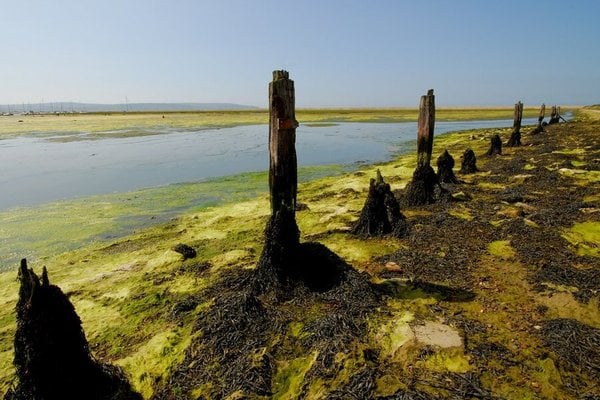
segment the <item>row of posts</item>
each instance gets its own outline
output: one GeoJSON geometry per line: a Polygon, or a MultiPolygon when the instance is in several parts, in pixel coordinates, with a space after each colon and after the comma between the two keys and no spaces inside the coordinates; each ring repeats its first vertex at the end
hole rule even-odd
{"type": "MultiPolygon", "coordinates": [[[[294,82],[290,79],[288,71],[276,70],[273,74],[273,80],[269,86],[269,109],[270,113],[269,134],[270,165],[269,170],[269,182],[271,197],[271,210],[273,214],[280,210],[284,207],[293,212],[296,206],[297,184],[297,162],[295,146],[296,130],[298,123],[295,118],[295,105],[294,82]]],[[[435,117],[435,103],[433,90],[429,90],[427,95],[421,97],[419,109],[419,114],[417,140],[417,166],[422,167],[430,165],[432,152],[435,117]]],[[[514,108],[513,130],[508,145],[513,146],[520,146],[520,132],[523,109],[523,104],[519,101],[514,108]]],[[[545,104],[541,104],[537,126],[533,133],[543,132],[543,120],[545,116],[545,104]]],[[[561,118],[559,106],[552,106],[549,124],[559,123],[561,118]]]]}

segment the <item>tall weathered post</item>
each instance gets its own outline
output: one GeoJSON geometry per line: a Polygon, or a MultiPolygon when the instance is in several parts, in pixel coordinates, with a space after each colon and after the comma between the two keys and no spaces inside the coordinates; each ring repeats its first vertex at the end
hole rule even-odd
{"type": "Polygon", "coordinates": [[[271,215],[265,231],[265,244],[257,268],[259,277],[258,281],[261,289],[265,289],[276,284],[276,280],[281,281],[285,279],[299,244],[299,232],[295,219],[295,214],[297,190],[297,160],[295,147],[296,131],[298,124],[295,118],[295,103],[294,82],[289,79],[289,72],[277,69],[273,74],[273,79],[269,86],[269,152],[270,156],[269,177],[271,215]]]}
{"type": "Polygon", "coordinates": [[[435,120],[435,97],[433,93],[433,89],[429,89],[426,96],[421,96],[419,110],[418,128],[417,137],[417,168],[422,167],[429,166],[431,161],[433,141],[435,120]]]}
{"type": "Polygon", "coordinates": [[[540,133],[543,132],[543,120],[545,116],[545,106],[544,102],[541,106],[538,118],[538,122],[536,128],[531,132],[534,134],[540,133]]]}
{"type": "Polygon", "coordinates": [[[427,93],[427,95],[421,96],[419,108],[419,115],[417,137],[417,166],[413,174],[412,180],[407,187],[407,203],[410,205],[422,205],[434,202],[434,192],[435,186],[438,182],[437,176],[430,164],[432,155],[435,117],[435,99],[432,88],[427,93]]]}
{"type": "Polygon", "coordinates": [[[294,82],[289,79],[289,72],[277,69],[273,74],[273,80],[269,85],[269,111],[270,115],[269,134],[269,147],[270,157],[269,180],[271,200],[271,210],[273,214],[285,207],[295,212],[297,189],[297,162],[295,146],[297,122],[295,118],[295,103],[294,82]]]}
{"type": "Polygon", "coordinates": [[[523,109],[523,105],[521,101],[515,104],[514,113],[513,128],[510,139],[507,144],[510,147],[521,146],[521,133],[520,133],[522,117],[523,109]]]}
{"type": "Polygon", "coordinates": [[[558,108],[555,104],[554,106],[552,106],[551,112],[550,119],[548,123],[549,125],[559,123],[560,121],[560,115],[559,106],[558,108]]]}

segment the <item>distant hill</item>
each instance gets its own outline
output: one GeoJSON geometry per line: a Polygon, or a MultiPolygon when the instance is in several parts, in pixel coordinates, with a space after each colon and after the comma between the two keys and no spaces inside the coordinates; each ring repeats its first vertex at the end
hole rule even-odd
{"type": "Polygon", "coordinates": [[[199,111],[222,110],[242,110],[257,109],[258,107],[229,103],[138,103],[116,104],[103,104],[68,102],[55,102],[53,103],[14,104],[0,105],[0,113],[10,112],[15,113],[30,112],[37,113],[60,112],[127,112],[176,111],[199,111]]]}

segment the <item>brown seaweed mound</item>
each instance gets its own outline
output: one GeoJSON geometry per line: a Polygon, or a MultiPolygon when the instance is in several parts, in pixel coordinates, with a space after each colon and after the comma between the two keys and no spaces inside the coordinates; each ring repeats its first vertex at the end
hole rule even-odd
{"type": "Polygon", "coordinates": [[[462,157],[460,173],[463,174],[469,174],[474,173],[479,171],[476,165],[476,155],[472,149],[466,149],[464,152],[462,157]]]}
{"type": "Polygon", "coordinates": [[[437,160],[438,173],[437,171],[438,181],[441,183],[457,184],[459,182],[454,173],[453,170],[455,163],[454,159],[446,149],[443,153],[437,160]]]}
{"type": "Polygon", "coordinates": [[[408,185],[406,191],[406,201],[409,206],[417,206],[435,203],[435,189],[438,182],[438,178],[433,169],[430,165],[418,166],[413,173],[412,181],[408,185]]]}
{"type": "Polygon", "coordinates": [[[17,327],[14,344],[15,348],[14,364],[16,369],[18,381],[16,387],[5,395],[5,400],[26,400],[83,399],[102,400],[106,399],[133,400],[141,399],[141,396],[133,391],[119,368],[100,363],[93,359],[78,316],[72,304],[59,287],[50,284],[45,267],[41,279],[32,270],[27,268],[26,260],[22,260],[19,272],[20,288],[17,306],[17,327]]]}
{"type": "Polygon", "coordinates": [[[359,218],[352,230],[354,234],[366,237],[377,236],[382,236],[390,234],[396,237],[402,237],[406,235],[408,231],[408,225],[405,217],[400,211],[400,207],[397,200],[391,190],[389,184],[385,183],[379,171],[377,171],[377,179],[370,179],[369,192],[359,218]]]}

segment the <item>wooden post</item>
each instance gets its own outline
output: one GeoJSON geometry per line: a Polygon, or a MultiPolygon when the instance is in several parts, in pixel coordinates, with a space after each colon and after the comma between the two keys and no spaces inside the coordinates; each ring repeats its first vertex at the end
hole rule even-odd
{"type": "Polygon", "coordinates": [[[513,130],[510,138],[507,144],[510,147],[517,146],[521,146],[521,135],[520,131],[522,118],[523,106],[522,102],[520,101],[515,104],[514,111],[513,130]]]}
{"type": "Polygon", "coordinates": [[[413,174],[411,182],[407,185],[406,194],[407,204],[411,206],[429,204],[435,202],[435,187],[438,183],[438,178],[430,164],[432,154],[435,118],[435,98],[433,93],[433,89],[429,89],[426,96],[421,96],[419,110],[419,115],[417,137],[417,166],[413,174]]]}
{"type": "Polygon", "coordinates": [[[553,105],[551,111],[550,119],[548,123],[549,124],[555,124],[559,122],[560,120],[559,114],[559,110],[557,106],[555,105],[553,105]]]}
{"type": "Polygon", "coordinates": [[[515,104],[514,117],[513,126],[513,130],[518,130],[520,131],[522,119],[523,105],[521,101],[519,101],[519,102],[515,104]]]}
{"type": "Polygon", "coordinates": [[[269,85],[269,111],[270,115],[269,136],[270,165],[269,174],[269,181],[271,200],[271,210],[273,215],[283,207],[293,212],[295,211],[297,191],[297,160],[295,147],[296,131],[298,124],[295,118],[295,103],[294,82],[289,79],[289,72],[277,69],[273,74],[273,80],[269,85]]]}
{"type": "Polygon", "coordinates": [[[419,110],[419,114],[417,140],[417,168],[427,166],[429,166],[431,161],[433,141],[435,118],[435,97],[433,93],[433,88],[427,91],[427,95],[421,96],[419,110]]]}
{"type": "Polygon", "coordinates": [[[544,102],[541,106],[538,118],[538,122],[536,128],[531,132],[532,134],[536,134],[540,133],[544,131],[543,126],[543,120],[545,116],[545,106],[544,102]]]}

